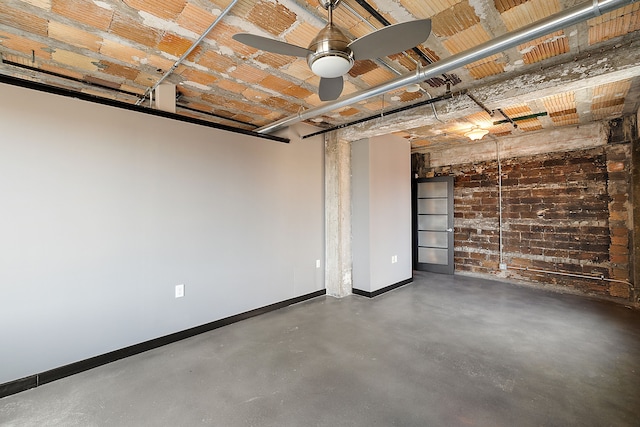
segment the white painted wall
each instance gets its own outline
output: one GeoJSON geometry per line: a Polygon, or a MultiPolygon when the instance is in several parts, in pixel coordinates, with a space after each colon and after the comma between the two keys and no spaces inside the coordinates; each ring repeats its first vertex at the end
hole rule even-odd
{"type": "Polygon", "coordinates": [[[371,292],[398,283],[412,277],[411,245],[411,172],[410,143],[404,139],[391,135],[362,140],[352,143],[352,182],[353,288],[371,292]],[[393,255],[397,256],[397,263],[391,263],[393,255]]]}
{"type": "Polygon", "coordinates": [[[289,132],[290,145],[0,84],[0,305],[0,384],[33,374],[324,288],[323,268],[316,269],[316,259],[324,266],[323,142],[321,137],[301,141],[295,136],[306,132],[289,132]],[[174,299],[174,286],[184,282],[186,297],[174,299]]]}
{"type": "Polygon", "coordinates": [[[352,232],[352,272],[353,288],[370,291],[371,287],[370,243],[371,239],[370,198],[370,176],[371,172],[370,155],[370,145],[369,138],[351,143],[351,186],[352,192],[351,196],[352,220],[351,228],[352,232]]]}

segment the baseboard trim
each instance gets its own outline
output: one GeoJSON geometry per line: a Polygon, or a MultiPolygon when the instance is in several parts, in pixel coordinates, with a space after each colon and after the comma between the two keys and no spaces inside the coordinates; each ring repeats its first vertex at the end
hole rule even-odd
{"type": "Polygon", "coordinates": [[[21,392],[60,379],[82,372],[122,359],[197,335],[253,317],[273,311],[314,298],[327,294],[326,290],[322,289],[311,293],[279,302],[222,319],[157,338],[100,355],[9,382],[0,384],[0,398],[21,392]]]}
{"type": "Polygon", "coordinates": [[[375,297],[410,283],[413,282],[413,277],[410,278],[385,287],[372,292],[362,290],[355,288],[352,289],[352,293],[370,298],[375,297]]]}
{"type": "Polygon", "coordinates": [[[37,375],[33,375],[28,377],[27,377],[2,384],[0,384],[0,398],[14,394],[33,388],[37,387],[37,375]]]}

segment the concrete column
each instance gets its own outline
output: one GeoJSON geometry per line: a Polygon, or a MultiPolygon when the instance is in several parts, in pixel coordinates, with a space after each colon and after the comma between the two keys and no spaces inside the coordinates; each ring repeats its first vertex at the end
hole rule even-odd
{"type": "Polygon", "coordinates": [[[343,297],[352,294],[352,257],[351,234],[351,167],[350,146],[348,142],[340,140],[338,132],[334,131],[325,134],[325,215],[326,245],[325,283],[327,294],[336,297],[343,297]]]}
{"type": "Polygon", "coordinates": [[[631,299],[636,302],[640,301],[640,109],[636,117],[636,127],[632,139],[631,171],[632,175],[631,186],[632,217],[631,244],[631,280],[634,285],[634,291],[631,299]]]}

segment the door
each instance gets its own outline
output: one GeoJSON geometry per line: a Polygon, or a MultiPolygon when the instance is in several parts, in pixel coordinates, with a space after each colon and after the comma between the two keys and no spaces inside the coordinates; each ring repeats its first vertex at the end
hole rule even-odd
{"type": "Polygon", "coordinates": [[[453,274],[454,270],[453,207],[453,189],[454,177],[445,177],[423,178],[415,180],[413,204],[414,216],[414,269],[447,274],[453,274]]]}

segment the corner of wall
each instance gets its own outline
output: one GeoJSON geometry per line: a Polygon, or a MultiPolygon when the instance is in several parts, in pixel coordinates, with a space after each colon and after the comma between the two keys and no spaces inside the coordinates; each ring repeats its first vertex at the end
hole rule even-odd
{"type": "Polygon", "coordinates": [[[368,291],[375,291],[403,281],[412,276],[411,241],[411,156],[410,143],[404,139],[393,135],[387,135],[359,141],[352,146],[353,166],[353,186],[354,236],[354,287],[368,291]]]}

